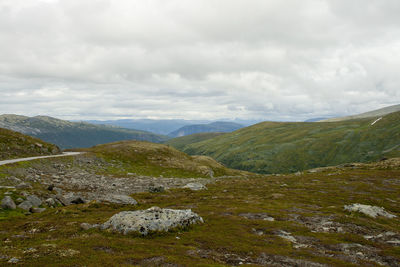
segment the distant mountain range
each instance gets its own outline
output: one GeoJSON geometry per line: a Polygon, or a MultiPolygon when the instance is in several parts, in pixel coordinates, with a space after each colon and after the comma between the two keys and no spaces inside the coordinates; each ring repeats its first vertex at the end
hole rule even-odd
{"type": "Polygon", "coordinates": [[[264,122],[229,133],[203,140],[194,138],[191,144],[189,139],[181,140],[171,139],[168,143],[191,155],[208,155],[232,168],[261,173],[277,173],[294,172],[317,167],[335,165],[350,162],[362,162],[373,161],[385,157],[391,157],[400,156],[400,112],[396,112],[385,115],[379,110],[368,114],[378,114],[378,116],[358,119],[351,118],[346,120],[331,122],[264,122]]]}
{"type": "Polygon", "coordinates": [[[123,140],[133,140],[157,142],[165,141],[169,137],[154,134],[149,132],[129,129],[106,125],[96,125],[83,122],[72,122],[45,116],[30,117],[8,114],[4,115],[0,115],[0,127],[8,129],[39,138],[47,142],[55,144],[61,148],[72,148],[89,147],[100,144],[123,140]]]}
{"type": "Polygon", "coordinates": [[[176,119],[166,120],[139,119],[138,119],[124,119],[120,120],[104,120],[106,121],[98,120],[88,120],[84,122],[95,124],[110,125],[122,127],[123,128],[139,130],[151,132],[157,134],[166,135],[175,130],[187,125],[196,124],[206,123],[210,123],[210,121],[194,120],[180,120],[176,119]]]}
{"type": "MultiPolygon", "coordinates": [[[[185,126],[194,125],[204,125],[209,124],[215,122],[208,120],[192,120],[170,119],[159,120],[151,119],[122,119],[120,120],[86,120],[85,122],[96,124],[110,125],[117,126],[125,128],[146,131],[151,132],[156,134],[167,135],[185,126]]],[[[260,122],[255,120],[245,120],[235,119],[234,121],[226,120],[226,121],[239,124],[244,126],[248,126],[260,122]]]]}
{"type": "Polygon", "coordinates": [[[218,121],[220,122],[215,122],[207,124],[203,124],[191,125],[184,126],[179,129],[168,134],[168,136],[173,137],[178,137],[185,136],[198,133],[219,132],[231,132],[239,129],[244,127],[243,125],[232,122],[226,122],[218,121]]]}

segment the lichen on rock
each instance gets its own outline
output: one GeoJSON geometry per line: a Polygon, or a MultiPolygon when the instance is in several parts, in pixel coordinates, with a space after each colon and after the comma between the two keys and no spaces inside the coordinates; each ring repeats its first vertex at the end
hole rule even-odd
{"type": "Polygon", "coordinates": [[[146,235],[152,232],[166,232],[175,228],[184,228],[197,223],[203,223],[203,219],[197,214],[191,211],[190,209],[186,210],[162,209],[158,207],[153,207],[146,210],[130,211],[125,211],[118,213],[113,216],[106,222],[99,227],[102,229],[108,229],[125,234],[132,232],[136,232],[142,235],[146,235]]]}

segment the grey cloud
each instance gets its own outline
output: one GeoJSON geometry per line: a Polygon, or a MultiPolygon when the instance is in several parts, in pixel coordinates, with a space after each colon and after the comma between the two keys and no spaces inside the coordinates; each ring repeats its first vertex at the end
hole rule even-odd
{"type": "Polygon", "coordinates": [[[302,120],[308,118],[362,112],[392,104],[400,102],[400,79],[397,74],[400,67],[400,5],[397,0],[330,1],[326,0],[267,0],[172,1],[151,0],[147,1],[131,0],[72,0],[68,1],[46,0],[0,0],[0,113],[17,113],[31,115],[43,114],[69,118],[100,118],[133,117],[207,119],[230,118],[249,118],[271,120],[302,120]]]}

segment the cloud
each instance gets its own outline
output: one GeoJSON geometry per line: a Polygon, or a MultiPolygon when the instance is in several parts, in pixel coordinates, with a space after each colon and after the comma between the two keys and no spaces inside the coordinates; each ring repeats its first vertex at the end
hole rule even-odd
{"type": "Polygon", "coordinates": [[[267,0],[172,1],[106,0],[0,0],[0,101],[0,113],[15,113],[29,115],[42,114],[73,119],[134,117],[203,119],[238,118],[273,120],[301,120],[313,117],[343,115],[367,111],[400,102],[400,80],[398,76],[400,45],[400,7],[397,0],[330,1],[326,0],[267,0]]]}

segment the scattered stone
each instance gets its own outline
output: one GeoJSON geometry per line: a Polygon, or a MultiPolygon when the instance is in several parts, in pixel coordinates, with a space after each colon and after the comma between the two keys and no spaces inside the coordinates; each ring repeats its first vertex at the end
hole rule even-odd
{"type": "Polygon", "coordinates": [[[285,256],[275,255],[269,255],[265,253],[263,253],[257,258],[256,263],[261,265],[264,266],[271,266],[288,267],[292,266],[311,267],[320,267],[329,266],[327,265],[318,263],[300,259],[296,259],[285,256]]]}
{"type": "Polygon", "coordinates": [[[1,208],[6,209],[12,209],[12,210],[16,209],[16,205],[10,196],[5,196],[1,202],[1,208]]]}
{"type": "Polygon", "coordinates": [[[154,186],[150,186],[148,190],[151,193],[160,193],[165,191],[165,190],[164,186],[160,185],[152,185],[154,186]]]}
{"type": "Polygon", "coordinates": [[[110,202],[111,203],[129,205],[137,205],[137,201],[131,197],[126,195],[105,195],[104,197],[99,200],[110,202]]]}
{"type": "Polygon", "coordinates": [[[400,246],[400,234],[388,231],[377,235],[366,235],[362,236],[366,239],[369,240],[376,242],[380,242],[389,244],[395,246],[400,246]]]}
{"type": "Polygon", "coordinates": [[[82,204],[86,203],[86,201],[82,196],[74,194],[75,193],[71,192],[69,193],[63,197],[62,202],[60,198],[59,200],[66,206],[72,204],[82,204]]]}
{"type": "Polygon", "coordinates": [[[271,194],[270,198],[275,199],[279,199],[284,197],[286,195],[278,193],[274,193],[272,194],[271,194]]]}
{"type": "Polygon", "coordinates": [[[111,217],[108,221],[101,225],[100,229],[110,229],[125,234],[132,232],[137,232],[143,235],[147,235],[149,232],[158,231],[167,231],[174,228],[183,227],[187,227],[196,223],[203,223],[203,219],[198,215],[190,210],[184,210],[162,209],[158,207],[153,207],[146,210],[128,211],[121,212],[111,217]]]}
{"type": "Polygon", "coordinates": [[[380,216],[388,218],[394,218],[398,216],[391,214],[384,210],[384,208],[380,207],[367,205],[355,203],[355,204],[348,205],[344,206],[344,209],[351,212],[359,212],[364,214],[370,217],[375,218],[378,216],[380,216]]]}
{"type": "Polygon", "coordinates": [[[88,230],[94,228],[98,228],[101,226],[97,224],[92,224],[94,225],[87,223],[82,223],[81,225],[80,223],[80,228],[83,230],[88,230]]]}
{"type": "Polygon", "coordinates": [[[54,207],[56,206],[56,202],[53,198],[49,198],[45,200],[46,205],[50,207],[54,207]]]}
{"type": "Polygon", "coordinates": [[[30,184],[23,182],[19,184],[15,187],[18,189],[31,189],[32,187],[30,184]]]}
{"type": "Polygon", "coordinates": [[[83,197],[78,196],[76,197],[75,197],[68,199],[70,203],[75,204],[83,204],[87,202],[82,198],[83,197]]]}
{"type": "Polygon", "coordinates": [[[275,219],[274,218],[269,216],[268,214],[264,213],[240,213],[239,216],[244,217],[248,219],[255,220],[275,221],[275,219]]]}
{"type": "Polygon", "coordinates": [[[70,249],[66,249],[68,250],[59,251],[59,255],[62,257],[71,257],[75,255],[80,254],[80,252],[76,250],[70,249]]]}
{"type": "Polygon", "coordinates": [[[42,203],[41,199],[36,196],[37,195],[29,195],[26,200],[30,202],[31,202],[32,206],[33,206],[37,207],[41,205],[42,203]]]}
{"type": "Polygon", "coordinates": [[[63,206],[66,206],[71,205],[71,202],[62,196],[61,195],[57,195],[56,200],[60,202],[63,206]]]}
{"type": "Polygon", "coordinates": [[[25,200],[21,198],[17,198],[16,201],[17,203],[21,203],[25,200]]]}
{"type": "Polygon", "coordinates": [[[15,189],[15,187],[13,186],[0,186],[0,189],[15,189]]]}
{"type": "Polygon", "coordinates": [[[23,201],[20,205],[19,203],[18,208],[20,208],[26,211],[29,211],[32,207],[32,203],[30,201],[27,200],[23,201]]]}
{"type": "Polygon", "coordinates": [[[47,209],[45,208],[41,208],[33,207],[29,210],[33,213],[41,213],[45,211],[47,209]]]}
{"type": "Polygon", "coordinates": [[[186,184],[183,188],[187,188],[192,190],[195,191],[207,189],[208,188],[204,185],[200,183],[190,183],[186,184]]]}
{"type": "Polygon", "coordinates": [[[48,186],[47,190],[52,191],[53,191],[54,187],[54,185],[52,184],[48,186]]]}
{"type": "Polygon", "coordinates": [[[52,191],[56,192],[56,194],[60,195],[64,192],[63,191],[62,189],[57,187],[53,187],[52,191]]]}
{"type": "Polygon", "coordinates": [[[17,258],[14,257],[12,258],[8,261],[8,263],[15,264],[19,262],[20,260],[17,258]]]}

